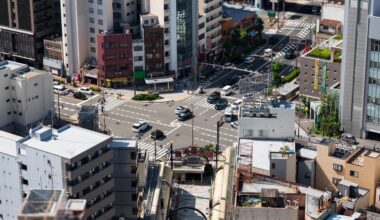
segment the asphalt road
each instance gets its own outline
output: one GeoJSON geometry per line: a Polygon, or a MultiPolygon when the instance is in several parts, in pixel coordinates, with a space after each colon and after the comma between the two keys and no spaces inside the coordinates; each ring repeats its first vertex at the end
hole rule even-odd
{"type": "MultiPolygon", "coordinates": [[[[223,85],[223,81],[232,76],[247,75],[247,73],[237,70],[224,70],[218,78],[207,85],[205,89],[206,93],[201,95],[192,95],[186,99],[181,101],[166,103],[144,103],[117,99],[110,95],[106,95],[106,114],[100,116],[100,122],[103,129],[104,121],[107,128],[109,128],[114,136],[119,137],[130,138],[139,140],[139,148],[148,150],[150,157],[154,157],[155,144],[158,158],[167,154],[167,149],[172,141],[175,149],[187,147],[193,145],[204,146],[208,144],[216,144],[217,121],[223,116],[224,110],[215,110],[213,105],[207,103],[207,96],[214,91],[220,91],[223,85]],[[178,121],[174,113],[175,108],[180,105],[190,107],[193,111],[195,116],[192,120],[182,121],[178,121]],[[149,130],[145,131],[141,136],[137,136],[132,130],[132,125],[139,121],[145,121],[151,126],[149,130]],[[160,140],[155,143],[150,137],[150,132],[156,129],[162,130],[166,136],[163,140],[160,140]]],[[[75,116],[82,104],[91,105],[95,105],[101,97],[99,94],[93,96],[89,99],[84,101],[73,98],[71,94],[66,96],[61,96],[59,106],[57,101],[58,97],[55,95],[56,107],[60,108],[61,117],[65,117],[69,118],[75,116]]],[[[270,69],[271,61],[269,57],[263,57],[263,50],[258,52],[256,59],[251,64],[241,63],[236,66],[237,68],[252,71],[262,72],[262,74],[268,74],[270,69]]],[[[268,45],[267,48],[271,48],[276,54],[282,51],[289,43],[289,36],[296,36],[303,29],[295,27],[293,28],[284,28],[278,35],[279,41],[274,45],[268,45]]],[[[237,129],[231,127],[230,123],[224,123],[220,130],[220,143],[221,149],[232,145],[237,139],[237,129]]],[[[280,56],[276,59],[290,67],[295,65],[295,59],[291,60],[287,60],[280,56]]],[[[233,95],[226,97],[230,103],[241,97],[236,88],[233,95]]],[[[259,90],[265,89],[266,85],[257,88],[259,90]]],[[[284,75],[288,74],[284,71],[284,75]]]]}

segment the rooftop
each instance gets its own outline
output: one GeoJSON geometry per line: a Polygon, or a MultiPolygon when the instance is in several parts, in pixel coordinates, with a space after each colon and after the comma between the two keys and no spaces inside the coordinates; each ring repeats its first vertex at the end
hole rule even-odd
{"type": "Polygon", "coordinates": [[[310,149],[306,148],[302,148],[298,150],[297,153],[299,157],[309,159],[315,159],[317,156],[317,151],[315,150],[310,149]]]}
{"type": "Polygon", "coordinates": [[[5,60],[0,62],[0,70],[1,70],[5,68],[9,68],[12,72],[12,70],[23,69],[28,68],[28,65],[16,62],[5,60]]]}
{"type": "Polygon", "coordinates": [[[277,90],[278,94],[283,96],[287,96],[290,93],[298,89],[299,87],[299,85],[292,82],[288,82],[290,83],[286,83],[279,88],[277,90]]]}
{"type": "Polygon", "coordinates": [[[341,24],[341,22],[339,21],[327,19],[323,19],[319,22],[321,23],[319,24],[324,26],[338,28],[341,24]]]}
{"type": "Polygon", "coordinates": [[[294,105],[291,102],[278,100],[268,100],[257,98],[249,97],[245,97],[244,99],[243,97],[243,102],[240,109],[240,117],[264,118],[277,118],[277,111],[274,111],[274,109],[294,109],[294,105]]]}
{"type": "Polygon", "coordinates": [[[322,60],[332,60],[329,58],[332,58],[334,62],[341,62],[342,54],[342,43],[343,41],[341,35],[335,35],[330,38],[315,47],[303,55],[301,56],[303,57],[307,57],[322,60]]]}
{"type": "Polygon", "coordinates": [[[74,157],[111,138],[110,136],[99,133],[93,131],[70,125],[67,125],[59,129],[52,129],[48,127],[40,126],[36,128],[31,130],[28,136],[19,141],[21,143],[27,146],[56,155],[69,159],[74,157]]]}
{"type": "Polygon", "coordinates": [[[135,140],[119,138],[113,138],[112,142],[109,145],[110,148],[136,148],[137,146],[137,141],[135,140]]]}
{"type": "Polygon", "coordinates": [[[5,154],[10,156],[17,157],[17,148],[16,141],[3,137],[0,134],[0,154],[5,154]]]}
{"type": "Polygon", "coordinates": [[[378,158],[380,156],[380,152],[369,150],[371,149],[362,148],[351,158],[350,159],[349,163],[353,164],[354,165],[360,166],[364,166],[364,163],[365,157],[374,158],[378,158]]]}
{"type": "Polygon", "coordinates": [[[27,198],[24,206],[22,210],[22,214],[37,214],[41,213],[46,214],[51,214],[56,212],[57,206],[58,203],[61,198],[62,194],[62,190],[31,190],[27,198]]]}
{"type": "Polygon", "coordinates": [[[252,145],[252,167],[259,168],[265,170],[270,170],[270,152],[281,152],[287,149],[289,153],[295,153],[295,143],[293,142],[282,141],[268,140],[244,139],[240,139],[238,149],[239,147],[239,155],[240,159],[238,159],[238,163],[246,165],[250,165],[249,159],[243,156],[251,154],[245,151],[249,149],[252,145]]]}

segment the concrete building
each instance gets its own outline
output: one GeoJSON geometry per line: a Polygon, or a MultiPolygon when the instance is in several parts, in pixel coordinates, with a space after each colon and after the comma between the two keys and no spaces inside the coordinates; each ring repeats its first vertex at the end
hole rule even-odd
{"type": "Polygon", "coordinates": [[[98,66],[100,70],[98,74],[98,85],[109,87],[117,87],[124,86],[133,81],[133,71],[132,38],[132,33],[113,34],[112,32],[104,32],[97,35],[97,40],[98,66]]]}
{"type": "Polygon", "coordinates": [[[65,70],[63,60],[63,50],[62,37],[53,37],[49,38],[45,38],[44,41],[44,50],[43,65],[44,69],[45,69],[55,75],[63,77],[65,76],[65,70]]]}
{"type": "Polygon", "coordinates": [[[326,41],[311,50],[299,58],[300,68],[300,83],[299,92],[301,96],[305,96],[314,99],[320,99],[322,95],[327,94],[329,88],[334,88],[340,85],[341,71],[341,67],[342,39],[335,39],[335,37],[331,37],[326,41]],[[329,57],[321,56],[322,52],[325,53],[329,53],[329,57]]]}
{"type": "MultiPolygon", "coordinates": [[[[205,21],[204,25],[205,29],[205,47],[201,47],[204,49],[204,53],[208,56],[211,61],[214,61],[213,58],[221,52],[222,27],[221,20],[222,22],[222,8],[223,0],[200,0],[198,4],[199,10],[199,16],[205,17],[205,21]]],[[[200,26],[203,23],[199,23],[200,26]]]]}
{"type": "Polygon", "coordinates": [[[377,92],[379,86],[377,85],[379,68],[377,64],[379,61],[378,57],[380,41],[380,36],[378,31],[380,24],[380,2],[372,0],[366,1],[347,0],[345,3],[345,16],[343,52],[342,75],[341,85],[340,106],[341,125],[344,130],[362,138],[366,138],[372,134],[376,135],[380,133],[380,129],[379,104],[376,100],[380,98],[377,92]]]}
{"type": "Polygon", "coordinates": [[[316,175],[315,166],[316,168],[316,161],[317,153],[316,149],[308,148],[302,148],[297,150],[297,176],[296,181],[297,183],[313,187],[314,188],[315,187],[316,175]]]}
{"type": "Polygon", "coordinates": [[[320,44],[331,38],[332,36],[336,35],[340,35],[342,32],[342,24],[340,21],[328,19],[322,19],[317,21],[316,30],[316,43],[319,44],[320,44]]]}
{"type": "Polygon", "coordinates": [[[2,91],[0,94],[0,128],[12,132],[20,133],[25,133],[29,127],[50,117],[53,109],[53,90],[52,77],[50,73],[33,69],[27,65],[10,61],[2,61],[0,64],[0,87],[2,91]]]}
{"type": "Polygon", "coordinates": [[[0,3],[1,7],[0,12],[0,55],[7,59],[8,59],[27,64],[36,68],[42,68],[43,64],[43,39],[46,37],[56,33],[57,29],[55,23],[58,19],[55,13],[58,9],[55,4],[55,0],[32,1],[30,0],[17,0],[13,1],[7,0],[1,0],[0,3]]]}
{"type": "MultiPolygon", "coordinates": [[[[5,211],[2,205],[0,211],[11,216],[17,208],[21,206],[21,198],[25,198],[34,189],[50,190],[55,189],[64,189],[67,193],[69,199],[87,199],[85,219],[110,219],[114,217],[122,217],[128,219],[136,219],[138,202],[137,197],[138,182],[137,171],[137,145],[136,141],[121,139],[113,139],[112,137],[74,126],[67,125],[57,130],[40,126],[30,130],[29,136],[19,139],[0,149],[1,155],[11,155],[18,164],[9,163],[11,157],[7,161],[11,166],[3,166],[5,173],[12,173],[17,179],[12,184],[17,192],[5,193],[1,200],[8,201],[4,204],[11,209],[5,211]],[[11,204],[15,208],[10,208],[11,204]]],[[[0,185],[8,184],[8,178],[0,178],[0,185]]],[[[10,138],[5,137],[0,140],[8,139],[7,144],[10,138]]]]}
{"type": "Polygon", "coordinates": [[[64,220],[62,219],[71,220],[84,220],[86,203],[86,200],[72,199],[68,200],[66,194],[64,190],[31,190],[22,207],[17,218],[19,220],[64,220]]]}

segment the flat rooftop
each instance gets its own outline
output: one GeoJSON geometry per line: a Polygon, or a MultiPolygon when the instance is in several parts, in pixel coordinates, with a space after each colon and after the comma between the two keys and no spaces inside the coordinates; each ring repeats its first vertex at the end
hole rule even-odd
{"type": "Polygon", "coordinates": [[[113,138],[112,142],[109,145],[110,148],[136,148],[137,144],[137,141],[135,140],[120,138],[113,138]]]}
{"type": "Polygon", "coordinates": [[[22,210],[22,214],[51,214],[56,212],[58,207],[57,208],[57,203],[58,203],[62,194],[62,190],[31,190],[28,196],[25,204],[22,210]]]}
{"type": "Polygon", "coordinates": [[[238,163],[246,165],[250,164],[249,163],[249,159],[243,156],[248,154],[251,146],[253,151],[252,156],[252,167],[253,167],[269,171],[270,169],[270,152],[280,152],[287,147],[289,153],[295,153],[295,143],[293,142],[269,140],[244,139],[243,139],[240,139],[239,146],[238,144],[240,160],[238,163]]]}
{"type": "MultiPolygon", "coordinates": [[[[210,194],[211,187],[212,186],[208,185],[184,184],[177,184],[178,200],[178,207],[193,207],[198,209],[204,213],[209,213],[208,206],[209,208],[210,194]]],[[[176,215],[176,219],[191,220],[195,220],[204,219],[196,212],[184,209],[186,210],[179,210],[176,215]]]]}
{"type": "Polygon", "coordinates": [[[56,155],[69,159],[74,157],[111,138],[110,136],[75,126],[71,125],[67,125],[59,129],[53,129],[44,126],[40,126],[32,130],[29,135],[19,142],[29,147],[50,153],[56,155]]]}
{"type": "Polygon", "coordinates": [[[28,68],[28,65],[12,61],[6,60],[0,62],[0,70],[2,70],[2,68],[9,68],[11,71],[24,68],[28,68]]]}

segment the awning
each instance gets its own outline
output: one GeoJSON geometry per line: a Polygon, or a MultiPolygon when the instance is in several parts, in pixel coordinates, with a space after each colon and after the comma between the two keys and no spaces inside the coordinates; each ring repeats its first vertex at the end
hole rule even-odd
{"type": "Polygon", "coordinates": [[[119,77],[117,78],[107,78],[106,81],[111,82],[128,82],[128,78],[126,77],[119,77]]]}
{"type": "Polygon", "coordinates": [[[158,78],[145,78],[146,85],[147,84],[157,84],[166,83],[170,83],[174,82],[173,78],[171,77],[162,77],[158,78]]]}

